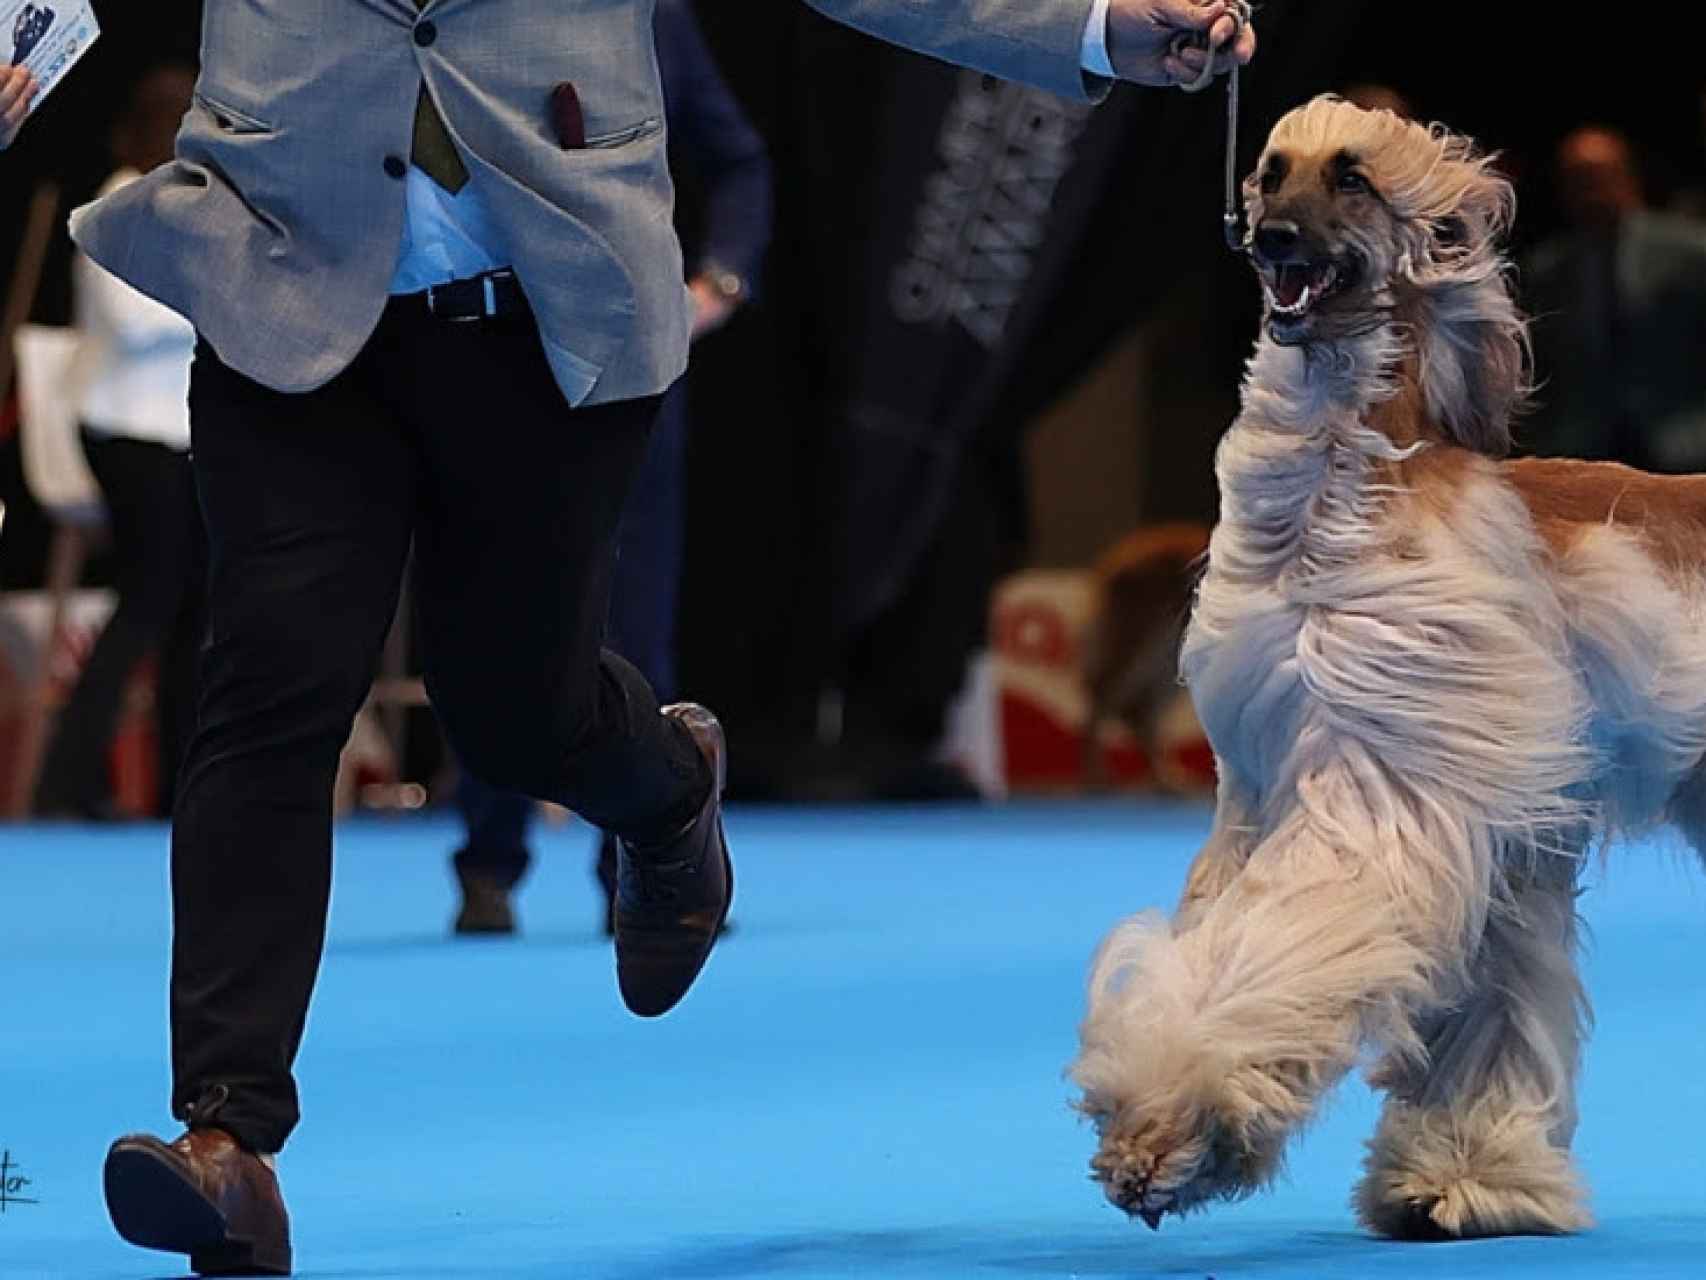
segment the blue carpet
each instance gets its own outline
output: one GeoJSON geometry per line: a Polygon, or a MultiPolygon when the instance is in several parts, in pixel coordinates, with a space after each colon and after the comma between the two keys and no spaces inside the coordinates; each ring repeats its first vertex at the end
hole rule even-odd
{"type": "MultiPolygon", "coordinates": [[[[735,816],[739,925],[688,1002],[666,1019],[646,1024],[622,1012],[595,917],[584,828],[542,831],[539,866],[521,901],[521,941],[450,942],[452,826],[435,819],[350,824],[341,831],[328,957],[300,1065],[306,1120],[280,1163],[302,1276],[760,1280],[1177,1276],[1309,1280],[1706,1276],[1706,885],[1675,851],[1628,850],[1592,878],[1589,977],[1599,1021],[1588,1059],[1579,1145],[1601,1226],[1582,1237],[1426,1246],[1384,1244],[1359,1234],[1345,1203],[1375,1107],[1360,1083],[1345,1087],[1293,1153],[1289,1175],[1272,1194],[1150,1233],[1107,1208],[1085,1176],[1092,1135],[1070,1114],[1062,1069],[1072,1054],[1088,954],[1119,915],[1172,900],[1208,815],[1197,808],[1057,805],[997,810],[762,812],[735,816]]],[[[112,1236],[99,1195],[100,1158],[114,1135],[143,1127],[168,1133],[164,976],[169,955],[164,831],[0,828],[0,1139],[23,1197],[0,1212],[0,1277],[157,1277],[180,1274],[171,1256],[133,1250],[112,1236]]]]}

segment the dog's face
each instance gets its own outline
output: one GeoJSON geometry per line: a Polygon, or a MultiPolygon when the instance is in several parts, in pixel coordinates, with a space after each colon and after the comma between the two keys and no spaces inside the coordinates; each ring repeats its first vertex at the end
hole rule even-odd
{"type": "MultiPolygon", "coordinates": [[[[1263,287],[1267,328],[1274,341],[1289,345],[1332,340],[1365,331],[1381,322],[1387,307],[1386,288],[1396,260],[1397,227],[1394,212],[1383,197],[1380,182],[1379,131],[1369,129],[1316,131],[1287,128],[1289,117],[1277,126],[1244,190],[1249,219],[1249,250],[1263,287]]],[[[1365,116],[1375,115],[1344,104],[1343,110],[1365,116]]]]}
{"type": "Polygon", "coordinates": [[[1372,330],[1386,320],[1403,285],[1463,255],[1477,231],[1490,235],[1508,202],[1508,184],[1490,172],[1466,140],[1414,124],[1388,111],[1367,111],[1328,96],[1288,113],[1275,127],[1257,166],[1243,185],[1249,224],[1247,246],[1264,288],[1267,330],[1275,341],[1290,345],[1332,341],[1372,330]]]}
{"type": "Polygon", "coordinates": [[[1425,394],[1426,411],[1459,445],[1496,456],[1510,450],[1509,421],[1530,391],[1527,335],[1500,243],[1516,211],[1512,185],[1470,139],[1437,125],[1424,127],[1386,111],[1365,111],[1332,96],[1322,96],[1288,113],[1275,126],[1257,168],[1243,185],[1249,225],[1246,244],[1264,286],[1268,334],[1278,344],[1316,346],[1389,328],[1392,353],[1404,351],[1425,394]]]}
{"type": "Polygon", "coordinates": [[[1275,341],[1288,345],[1332,339],[1368,329],[1378,318],[1377,300],[1391,263],[1380,247],[1390,240],[1391,213],[1383,204],[1366,156],[1346,147],[1320,153],[1269,146],[1247,190],[1251,258],[1263,285],[1267,329],[1275,341]]]}

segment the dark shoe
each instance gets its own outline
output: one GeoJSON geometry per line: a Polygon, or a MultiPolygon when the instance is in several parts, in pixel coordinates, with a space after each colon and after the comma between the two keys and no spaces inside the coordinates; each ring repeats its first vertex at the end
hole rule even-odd
{"type": "Polygon", "coordinates": [[[189,1255],[191,1267],[199,1276],[290,1275],[292,1261],[288,1219],[275,1174],[258,1156],[246,1151],[225,1131],[206,1128],[189,1131],[171,1145],[148,1135],[129,1135],[112,1144],[106,1159],[104,1177],[106,1203],[115,1228],[125,1240],[137,1246],[189,1255]]]}
{"type": "MultiPolygon", "coordinates": [[[[604,937],[613,938],[615,933],[615,920],[618,858],[616,837],[607,832],[602,832],[599,840],[595,875],[602,894],[602,916],[604,937]]],[[[731,918],[726,918],[719,931],[720,936],[727,936],[735,930],[735,921],[731,918]]]]}
{"type": "Polygon", "coordinates": [[[500,883],[476,872],[468,872],[459,867],[456,871],[462,897],[461,905],[453,926],[456,935],[508,935],[517,932],[509,889],[500,883]]]}
{"type": "Polygon", "coordinates": [[[615,934],[619,986],[626,1007],[638,1016],[655,1017],[669,1011],[684,997],[708,959],[732,903],[733,873],[721,822],[721,799],[726,777],[726,747],[722,729],[712,712],[694,704],[678,704],[662,709],[689,731],[711,769],[714,784],[700,812],[677,835],[657,847],[639,848],[618,840],[615,934]]]}
{"type": "Polygon", "coordinates": [[[615,931],[618,856],[616,838],[608,832],[603,832],[600,837],[595,874],[602,893],[603,903],[603,930],[606,937],[614,937],[615,931]]]}

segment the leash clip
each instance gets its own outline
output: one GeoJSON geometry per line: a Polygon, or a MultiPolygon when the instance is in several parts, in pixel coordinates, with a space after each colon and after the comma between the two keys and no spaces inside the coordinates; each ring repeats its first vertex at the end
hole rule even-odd
{"type": "MultiPolygon", "coordinates": [[[[1237,186],[1237,138],[1240,98],[1239,67],[1235,61],[1229,72],[1225,177],[1225,202],[1222,220],[1224,237],[1231,252],[1244,253],[1244,238],[1237,186]]],[[[1213,80],[1213,61],[1215,50],[1208,48],[1206,35],[1199,43],[1193,36],[1181,35],[1174,40],[1173,51],[1176,56],[1183,48],[1195,44],[1208,50],[1209,58],[1196,80],[1179,86],[1186,93],[1196,93],[1208,87],[1213,80]]],[[[1230,14],[1236,25],[1231,42],[1234,46],[1253,17],[1253,7],[1249,0],[1228,0],[1230,14]]]]}

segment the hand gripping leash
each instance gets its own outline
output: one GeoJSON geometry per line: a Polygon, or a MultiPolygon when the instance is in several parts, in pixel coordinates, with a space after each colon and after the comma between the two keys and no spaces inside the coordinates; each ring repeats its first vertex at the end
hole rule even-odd
{"type": "MultiPolygon", "coordinates": [[[[1239,66],[1235,61],[1229,73],[1228,88],[1227,136],[1225,168],[1225,202],[1222,221],[1228,247],[1235,253],[1243,253],[1243,236],[1237,186],[1237,131],[1239,112],[1239,66]]],[[[1193,43],[1209,52],[1209,59],[1196,79],[1180,86],[1186,93],[1196,93],[1210,86],[1213,79],[1213,49],[1208,49],[1206,36],[1181,35],[1175,39],[1173,50],[1174,55],[1193,43]]],[[[1229,45],[1234,45],[1252,19],[1253,9],[1249,0],[1228,0],[1230,15],[1237,25],[1229,45]]]]}

